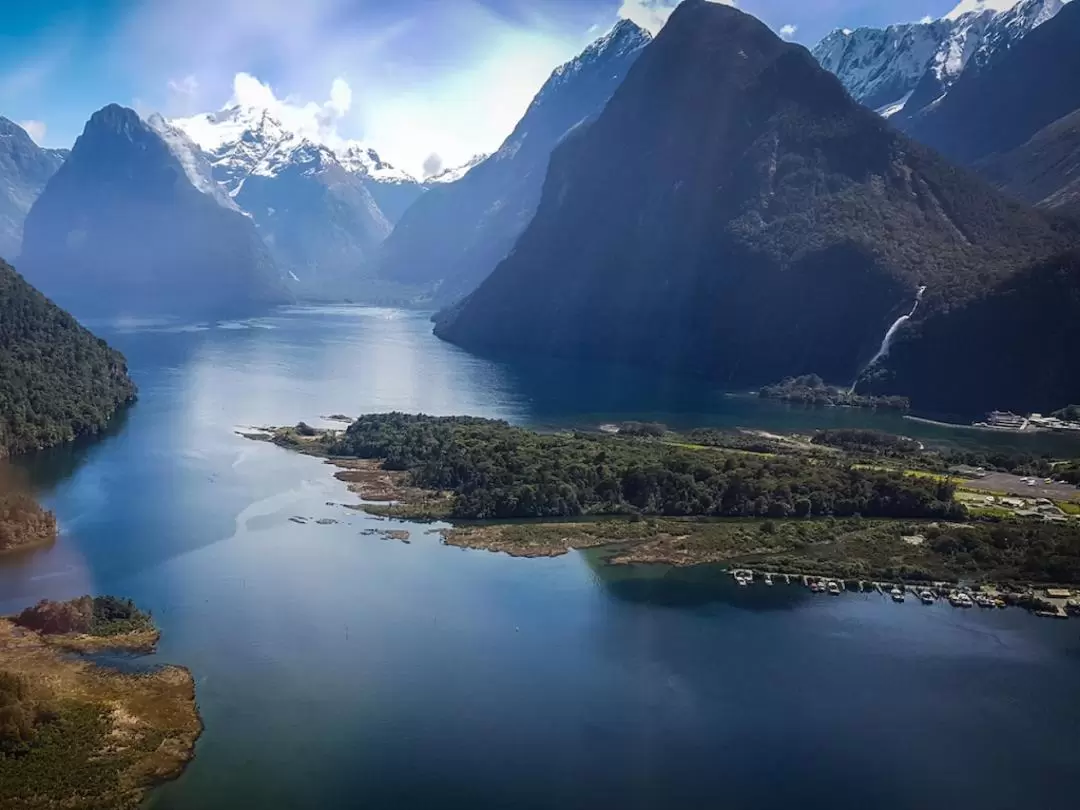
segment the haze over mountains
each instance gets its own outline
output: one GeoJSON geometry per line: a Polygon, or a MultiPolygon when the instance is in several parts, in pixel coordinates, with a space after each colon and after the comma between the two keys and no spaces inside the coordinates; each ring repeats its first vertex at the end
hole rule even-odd
{"type": "Polygon", "coordinates": [[[13,257],[17,255],[21,246],[23,225],[27,214],[49,179],[65,160],[68,150],[46,149],[39,147],[21,127],[6,118],[0,117],[0,257],[13,257]]]}
{"type": "Polygon", "coordinates": [[[582,55],[556,69],[533,101],[521,121],[496,153],[478,163],[464,178],[433,189],[410,208],[381,249],[380,277],[397,282],[435,288],[435,300],[449,304],[473,290],[508,252],[532,218],[539,201],[551,150],[575,128],[586,126],[604,106],[651,38],[647,31],[624,19],[606,36],[591,45],[582,55]]]}
{"type": "Polygon", "coordinates": [[[289,299],[283,280],[249,218],[223,205],[213,194],[200,191],[191,181],[189,172],[159,134],[132,110],[112,104],[92,116],[68,158],[48,183],[26,219],[19,269],[28,280],[62,306],[87,314],[226,314],[289,299]]]}
{"type": "Polygon", "coordinates": [[[40,149],[14,124],[0,120],[0,246],[14,256],[27,279],[79,313],[226,316],[292,300],[372,301],[450,306],[438,319],[437,335],[479,351],[597,357],[706,374],[740,386],[808,372],[877,393],[914,395],[918,407],[955,409],[1005,405],[1001,390],[979,378],[979,363],[992,363],[1016,381],[1014,408],[1052,409],[1080,397],[1064,353],[1044,350],[1032,363],[1033,340],[1000,337],[1028,333],[1041,306],[1055,313],[1037,331],[1058,346],[1073,340],[1065,321],[1080,316],[1076,258],[1080,180],[1080,4],[1057,0],[966,0],[941,20],[832,33],[812,51],[783,41],[757,20],[730,7],[688,0],[656,38],[626,20],[553,73],[498,151],[419,182],[358,141],[322,143],[288,127],[269,110],[239,105],[172,121],[111,105],[93,115],[71,153],[40,149]],[[895,344],[882,347],[882,337],[896,324],[895,344]]]}

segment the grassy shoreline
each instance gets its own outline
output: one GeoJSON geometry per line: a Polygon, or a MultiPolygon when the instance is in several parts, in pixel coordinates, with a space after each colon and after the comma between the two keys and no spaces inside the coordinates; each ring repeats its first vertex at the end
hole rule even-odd
{"type": "Polygon", "coordinates": [[[132,675],[93,663],[81,654],[116,650],[143,653],[153,650],[160,635],[156,628],[143,626],[107,635],[38,632],[16,622],[21,616],[0,618],[0,701],[15,713],[15,727],[6,727],[0,743],[0,806],[12,810],[53,807],[93,810],[135,810],[151,787],[179,776],[194,754],[195,743],[204,728],[196,704],[194,678],[186,668],[169,665],[132,675]]]}
{"type": "MultiPolygon", "coordinates": [[[[1064,576],[1039,576],[1023,544],[1057,543],[1070,562],[1080,554],[1073,537],[1078,527],[1041,527],[1036,523],[965,519],[826,517],[707,517],[621,514],[515,520],[499,519],[480,521],[454,518],[454,492],[418,489],[407,469],[389,469],[383,459],[346,457],[334,453],[342,434],[299,426],[295,428],[272,428],[246,436],[320,458],[340,469],[335,475],[365,502],[355,507],[379,516],[407,520],[444,520],[454,525],[438,531],[445,545],[503,553],[519,557],[554,557],[576,549],[611,547],[605,559],[612,564],[658,563],[679,566],[711,564],[851,579],[927,582],[937,581],[1006,582],[1049,584],[1077,582],[1075,569],[1067,569],[1064,576]],[[1002,532],[1020,537],[1001,539],[1002,532]]],[[[848,458],[842,450],[745,432],[730,446],[694,446],[695,451],[730,456],[765,450],[791,453],[814,465],[848,458]],[[752,444],[767,438],[773,443],[763,449],[752,444]]],[[[916,478],[939,479],[940,475],[916,471],[916,478]]],[[[849,466],[856,470],[867,465],[849,457],[849,466]]],[[[672,444],[671,434],[656,441],[672,444]]]]}

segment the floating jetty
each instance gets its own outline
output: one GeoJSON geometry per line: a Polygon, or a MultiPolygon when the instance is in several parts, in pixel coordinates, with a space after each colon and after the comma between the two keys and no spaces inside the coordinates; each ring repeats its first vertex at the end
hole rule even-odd
{"type": "MultiPolygon", "coordinates": [[[[953,607],[965,609],[977,606],[984,609],[1002,609],[1010,605],[1018,605],[1041,617],[1067,618],[1072,614],[1080,615],[1080,595],[1057,599],[1058,594],[1054,592],[1055,601],[1037,600],[1035,605],[1030,604],[1030,599],[1036,595],[1033,588],[1023,592],[1011,591],[1000,591],[994,586],[970,587],[944,582],[910,584],[902,582],[893,583],[870,580],[847,580],[807,574],[770,571],[756,573],[747,567],[729,570],[739,587],[748,587],[758,577],[767,586],[775,586],[782,577],[784,583],[790,585],[800,583],[814,593],[826,593],[837,596],[846,590],[861,593],[876,592],[902,604],[909,593],[925,605],[933,605],[940,599],[947,600],[953,607]]],[[[1070,594],[1078,593],[1069,589],[1070,594]]]]}

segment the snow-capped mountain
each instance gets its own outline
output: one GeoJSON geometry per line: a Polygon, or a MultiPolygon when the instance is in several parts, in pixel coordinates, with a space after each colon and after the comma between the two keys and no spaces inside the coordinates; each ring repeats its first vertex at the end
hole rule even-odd
{"type": "Polygon", "coordinates": [[[446,168],[428,177],[424,181],[426,185],[437,184],[444,184],[456,182],[468,174],[471,170],[484,161],[488,159],[489,154],[477,154],[464,164],[459,166],[446,168]]]}
{"type": "Polygon", "coordinates": [[[0,257],[13,262],[17,259],[21,246],[23,225],[28,212],[49,179],[67,158],[68,150],[46,149],[38,146],[22,127],[0,115],[0,257]]]}
{"type": "Polygon", "coordinates": [[[358,141],[346,141],[335,150],[289,129],[268,110],[236,105],[214,112],[170,120],[170,124],[183,132],[207,154],[215,176],[231,196],[236,197],[249,177],[273,177],[292,166],[306,166],[310,169],[336,163],[341,169],[360,178],[387,220],[393,224],[424,189],[414,177],[384,161],[374,149],[358,141]]]}
{"type": "Polygon", "coordinates": [[[855,99],[889,117],[902,113],[908,119],[943,96],[962,73],[971,66],[980,67],[1011,46],[1034,28],[1056,15],[1068,0],[962,0],[953,10],[940,19],[893,25],[883,29],[872,28],[842,29],[831,32],[812,51],[823,67],[838,76],[855,99]]]}
{"type": "Polygon", "coordinates": [[[376,248],[390,232],[394,221],[424,189],[414,178],[383,161],[376,151],[356,141],[348,142],[336,150],[292,130],[266,109],[233,105],[219,111],[163,122],[163,130],[178,133],[168,141],[185,166],[199,176],[203,162],[210,167],[212,178],[232,202],[251,217],[280,265],[287,269],[301,298],[329,299],[356,296],[376,248]],[[196,144],[200,153],[185,161],[186,144],[196,144]]]}

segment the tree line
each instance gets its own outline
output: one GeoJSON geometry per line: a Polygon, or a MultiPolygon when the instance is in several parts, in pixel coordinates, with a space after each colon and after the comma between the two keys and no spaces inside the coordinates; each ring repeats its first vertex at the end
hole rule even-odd
{"type": "Polygon", "coordinates": [[[432,417],[394,413],[360,417],[329,449],[333,454],[380,459],[386,469],[408,471],[411,485],[455,494],[453,517],[465,519],[493,519],[614,514],[777,518],[862,515],[869,517],[961,519],[964,511],[954,500],[952,483],[884,471],[860,469],[843,460],[701,450],[652,439],[576,433],[542,434],[502,422],[468,417],[432,417]]]}

